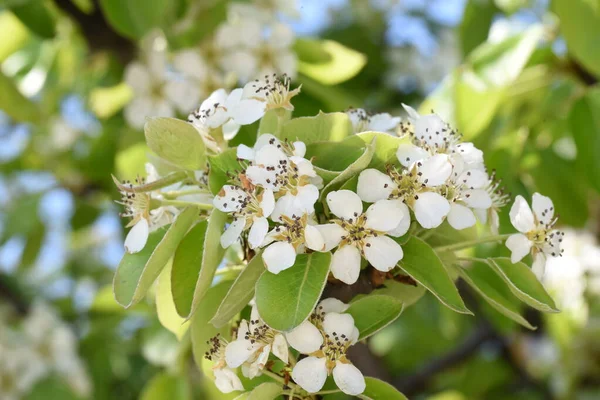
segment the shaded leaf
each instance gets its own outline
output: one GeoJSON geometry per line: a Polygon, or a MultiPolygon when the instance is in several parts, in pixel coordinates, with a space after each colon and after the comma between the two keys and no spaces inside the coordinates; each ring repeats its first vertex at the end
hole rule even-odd
{"type": "Polygon", "coordinates": [[[356,328],[360,331],[359,340],[365,339],[387,326],[399,317],[403,309],[403,304],[397,298],[390,296],[378,294],[370,294],[352,302],[346,312],[353,316],[356,328]]]}

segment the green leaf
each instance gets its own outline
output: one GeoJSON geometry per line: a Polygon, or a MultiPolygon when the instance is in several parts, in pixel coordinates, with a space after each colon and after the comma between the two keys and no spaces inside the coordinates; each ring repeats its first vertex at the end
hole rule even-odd
{"type": "Polygon", "coordinates": [[[182,318],[178,312],[175,305],[171,279],[173,264],[169,262],[160,274],[156,288],[155,300],[158,319],[162,326],[174,334],[180,341],[186,332],[189,326],[189,322],[182,318]]]}
{"type": "Polygon", "coordinates": [[[407,138],[402,139],[382,132],[362,132],[349,138],[343,142],[348,143],[355,143],[359,140],[367,144],[372,142],[376,138],[374,155],[370,164],[369,165],[370,168],[381,168],[386,164],[399,164],[396,155],[396,151],[400,144],[408,140],[407,138]]]}
{"type": "Polygon", "coordinates": [[[170,374],[165,372],[162,372],[155,375],[146,385],[140,396],[140,400],[163,400],[167,399],[174,400],[187,400],[192,398],[190,388],[187,380],[183,377],[170,374]]]}
{"type": "Polygon", "coordinates": [[[230,288],[231,281],[226,281],[218,284],[208,290],[197,306],[197,310],[191,318],[190,330],[190,334],[194,359],[198,367],[201,368],[205,353],[210,346],[207,342],[210,338],[218,334],[223,335],[227,340],[230,330],[230,326],[225,326],[218,329],[208,322],[212,319],[220,304],[230,288]]]}
{"type": "MultiPolygon", "coordinates": [[[[277,109],[268,111],[260,120],[258,132],[258,135],[267,134],[276,134],[278,131],[280,122],[282,125],[291,119],[291,112],[287,110],[281,109],[277,109]]],[[[254,143],[255,140],[251,141],[254,143]]]]}
{"type": "Polygon", "coordinates": [[[543,312],[559,312],[553,300],[528,266],[522,262],[513,264],[509,258],[493,258],[486,260],[490,266],[506,283],[513,294],[528,305],[543,312]]]}
{"type": "Polygon", "coordinates": [[[0,44],[0,62],[2,62],[9,56],[24,46],[29,38],[29,33],[27,27],[12,13],[8,11],[0,12],[0,29],[5,32],[11,32],[10,38],[5,38],[0,44]]]}
{"type": "Polygon", "coordinates": [[[260,254],[256,254],[250,262],[241,272],[236,278],[214,317],[210,322],[217,327],[221,327],[227,323],[245,307],[254,296],[256,283],[260,277],[265,271],[265,267],[260,254]]]}
{"type": "Polygon", "coordinates": [[[201,137],[195,128],[188,122],[173,118],[153,117],[148,119],[144,127],[146,139],[149,148],[153,151],[160,157],[179,167],[190,170],[197,170],[204,169],[206,165],[206,160],[205,147],[201,137]]]}
{"type": "Polygon", "coordinates": [[[133,96],[133,91],[124,81],[114,86],[108,87],[96,87],[91,90],[90,95],[90,107],[97,117],[102,119],[109,118],[121,110],[124,106],[130,102],[133,96]]]}
{"type": "Polygon", "coordinates": [[[18,122],[29,122],[36,123],[39,119],[40,114],[37,106],[22,95],[13,83],[13,81],[0,72],[0,109],[18,122]]]}
{"type": "Polygon", "coordinates": [[[473,262],[469,267],[465,268],[459,267],[458,271],[461,277],[472,287],[495,309],[499,312],[512,320],[529,329],[536,329],[526,320],[520,314],[520,310],[516,302],[517,299],[511,294],[506,285],[490,268],[486,263],[480,262],[473,262]]]}
{"type": "Polygon", "coordinates": [[[600,157],[596,156],[600,153],[600,88],[594,88],[589,91],[573,105],[569,115],[569,126],[576,144],[577,150],[577,161],[580,163],[585,176],[596,191],[600,192],[600,157]]]}
{"type": "Polygon", "coordinates": [[[223,185],[227,184],[229,179],[227,174],[237,174],[242,168],[237,159],[237,150],[235,149],[229,149],[220,154],[208,157],[210,167],[209,174],[209,187],[212,193],[215,195],[220,191],[223,185]]]}
{"type": "Polygon", "coordinates": [[[166,21],[166,17],[171,16],[173,2],[169,2],[169,0],[100,0],[100,7],[107,20],[114,29],[120,34],[132,39],[140,39],[153,28],[163,25],[166,21]]]}
{"type": "Polygon", "coordinates": [[[183,317],[187,317],[191,313],[193,299],[196,283],[198,279],[202,263],[203,249],[208,222],[206,221],[201,221],[190,230],[179,244],[174,255],[171,276],[172,297],[178,314],[183,317]]]}
{"type": "Polygon", "coordinates": [[[399,265],[401,269],[426,288],[445,305],[456,312],[467,314],[472,314],[466,307],[463,302],[454,283],[445,267],[436,253],[428,244],[421,239],[413,236],[408,241],[403,247],[404,256],[399,265]]]}
{"type": "Polygon", "coordinates": [[[194,313],[198,304],[205,294],[208,289],[211,285],[216,270],[223,258],[225,251],[220,243],[220,238],[224,230],[225,223],[227,220],[228,215],[214,208],[210,215],[206,231],[203,249],[201,266],[194,292],[191,313],[194,313]]]}
{"type": "Polygon", "coordinates": [[[314,39],[298,39],[299,44],[294,47],[301,49],[301,54],[305,54],[310,51],[315,56],[300,58],[298,64],[298,71],[303,74],[317,81],[326,85],[335,85],[346,81],[357,75],[365,65],[367,60],[365,55],[356,51],[346,47],[337,42],[329,40],[318,41],[314,39]],[[321,49],[315,52],[316,47],[321,49]],[[311,48],[306,51],[303,48],[311,48]]]}
{"type": "Polygon", "coordinates": [[[360,331],[359,340],[367,338],[385,327],[397,319],[400,315],[403,309],[403,304],[395,297],[378,294],[370,294],[352,302],[346,312],[353,316],[356,328],[360,331]]]}
{"type": "Polygon", "coordinates": [[[384,283],[384,287],[374,290],[372,294],[384,295],[394,297],[402,303],[405,308],[413,304],[421,298],[427,290],[421,285],[414,286],[388,279],[384,283]]]}
{"type": "Polygon", "coordinates": [[[282,331],[288,331],[299,325],[311,314],[319,299],[326,283],[331,259],[331,253],[320,253],[316,253],[298,255],[294,265],[278,274],[264,273],[259,279],[256,285],[256,302],[259,313],[265,322],[274,329],[282,331]]]}
{"type": "Polygon", "coordinates": [[[600,76],[600,55],[596,44],[600,42],[600,3],[596,0],[554,0],[552,3],[552,8],[560,20],[560,29],[566,40],[569,51],[584,67],[597,76],[600,76]]]}
{"type": "Polygon", "coordinates": [[[492,0],[469,0],[464,9],[462,21],[459,27],[459,34],[462,53],[463,57],[467,55],[480,44],[486,41],[491,24],[494,16],[498,10],[492,0]]]}
{"type": "Polygon", "coordinates": [[[338,142],[353,134],[353,127],[348,115],[342,112],[328,113],[324,113],[320,112],[317,116],[294,118],[284,124],[279,134],[277,135],[280,139],[294,141],[298,140],[303,141],[306,145],[317,142],[338,142]]]}
{"type": "Polygon", "coordinates": [[[133,254],[125,253],[116,271],[113,283],[115,298],[121,305],[127,308],[139,302],[144,296],[146,292],[159,275],[168,261],[173,255],[177,246],[197,217],[198,211],[196,207],[188,207],[182,211],[168,228],[164,227],[157,230],[150,234],[147,242],[143,250],[133,254]]]}
{"type": "Polygon", "coordinates": [[[328,193],[332,191],[337,190],[347,181],[355,176],[369,166],[373,157],[375,150],[375,145],[378,137],[373,137],[373,140],[366,147],[363,154],[333,179],[321,190],[320,197],[320,201],[323,201],[328,193]]]}
{"type": "Polygon", "coordinates": [[[261,384],[252,390],[248,396],[246,400],[273,400],[283,393],[282,385],[272,382],[266,382],[261,384]]]}
{"type": "Polygon", "coordinates": [[[366,385],[365,391],[358,397],[360,398],[370,400],[409,400],[404,395],[391,385],[387,383],[376,378],[370,377],[365,377],[365,381],[366,385]]]}
{"type": "Polygon", "coordinates": [[[11,10],[21,21],[25,25],[35,34],[43,38],[51,38],[55,36],[56,32],[56,23],[53,16],[50,13],[44,1],[30,1],[25,4],[18,6],[11,7],[11,10]]]}

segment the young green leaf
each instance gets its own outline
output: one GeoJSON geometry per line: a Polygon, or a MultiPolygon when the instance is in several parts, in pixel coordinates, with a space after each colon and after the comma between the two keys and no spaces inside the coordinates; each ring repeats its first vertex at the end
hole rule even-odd
{"type": "Polygon", "coordinates": [[[172,297],[178,314],[182,317],[186,317],[190,314],[192,305],[196,282],[197,282],[202,263],[203,249],[208,222],[206,220],[198,223],[190,230],[179,244],[174,255],[171,276],[172,297]]]}
{"type": "Polygon", "coordinates": [[[328,113],[321,112],[317,115],[312,117],[303,117],[295,118],[285,123],[277,136],[283,140],[295,141],[299,140],[307,144],[319,142],[338,142],[353,134],[353,128],[348,115],[342,112],[328,113]]]}
{"type": "Polygon", "coordinates": [[[246,400],[272,400],[276,398],[283,392],[282,385],[272,382],[266,382],[261,384],[252,390],[248,396],[246,400]]]}
{"type": "Polygon", "coordinates": [[[205,144],[194,126],[187,122],[173,118],[153,117],[146,122],[144,129],[147,143],[150,149],[160,157],[179,167],[189,170],[199,170],[206,168],[205,144]]]}
{"type": "Polygon", "coordinates": [[[371,294],[384,295],[393,297],[403,304],[404,308],[413,304],[421,298],[425,294],[426,290],[422,285],[413,286],[408,284],[401,283],[394,280],[389,279],[384,282],[384,287],[376,289],[371,294]]]}
{"type": "Polygon", "coordinates": [[[490,266],[506,283],[513,294],[528,305],[543,312],[559,312],[553,300],[536,277],[531,269],[522,262],[513,264],[509,258],[500,257],[488,259],[487,262],[490,266]]]}
{"type": "Polygon", "coordinates": [[[177,2],[170,2],[167,0],[100,0],[100,6],[107,20],[110,24],[118,33],[131,39],[139,39],[153,28],[161,26],[165,21],[165,16],[170,15],[172,4],[177,2]]]}
{"type": "Polygon", "coordinates": [[[224,152],[214,156],[209,156],[208,159],[210,167],[209,176],[209,187],[212,193],[215,195],[220,191],[223,185],[227,184],[228,180],[227,174],[235,174],[242,169],[237,159],[237,150],[235,149],[229,149],[224,152]]]}
{"type": "Polygon", "coordinates": [[[596,157],[600,152],[600,135],[596,134],[600,131],[600,88],[594,88],[587,91],[586,95],[580,98],[573,106],[569,115],[569,126],[573,135],[577,149],[577,160],[580,164],[582,173],[596,190],[600,193],[600,157],[596,157]]]}
{"type": "MultiPolygon", "coordinates": [[[[326,61],[324,57],[320,57],[318,62],[308,62],[301,59],[298,64],[298,71],[313,79],[326,85],[335,85],[341,83],[350,79],[359,73],[366,63],[367,60],[365,55],[342,45],[337,42],[329,40],[324,40],[319,43],[323,53],[327,53],[329,57],[326,61]]],[[[306,41],[312,41],[309,45],[314,48],[317,44],[314,39],[300,39],[306,41]]]]}
{"type": "Polygon", "coordinates": [[[353,316],[355,325],[359,331],[359,340],[365,339],[387,326],[399,317],[403,309],[403,304],[397,299],[391,296],[376,294],[370,294],[352,302],[346,312],[353,316]]]}
{"type": "Polygon", "coordinates": [[[520,310],[516,302],[516,298],[512,296],[505,283],[495,274],[490,269],[486,263],[480,262],[473,262],[471,266],[465,268],[459,267],[458,270],[462,278],[474,289],[495,309],[502,314],[525,327],[529,329],[536,329],[527,320],[520,315],[520,310]]]}
{"type": "Polygon", "coordinates": [[[213,209],[209,218],[204,241],[201,266],[198,278],[196,284],[193,297],[191,313],[194,313],[198,304],[212,283],[215,272],[223,258],[225,251],[220,243],[220,238],[224,230],[225,223],[227,220],[228,215],[216,209],[213,209]]]}
{"type": "Polygon", "coordinates": [[[144,296],[148,289],[156,279],[168,261],[173,255],[178,245],[197,217],[199,210],[195,207],[187,207],[178,215],[173,223],[167,228],[162,228],[150,234],[146,245],[142,251],[133,254],[125,253],[116,271],[113,283],[115,298],[121,305],[127,308],[139,302],[144,296]]]}
{"type": "Polygon", "coordinates": [[[180,341],[187,331],[189,327],[189,321],[187,321],[178,313],[174,299],[171,280],[173,263],[169,261],[161,273],[158,279],[158,284],[156,285],[155,300],[158,319],[162,326],[177,336],[180,341]]]}
{"type": "Polygon", "coordinates": [[[260,315],[267,324],[274,329],[282,331],[288,331],[299,325],[311,314],[319,299],[326,283],[331,259],[331,253],[316,253],[298,255],[294,265],[276,275],[268,272],[264,273],[259,279],[256,285],[256,303],[260,315]]]}
{"type": "Polygon", "coordinates": [[[412,236],[403,247],[404,256],[399,265],[401,269],[426,288],[445,305],[456,312],[467,314],[472,314],[466,307],[457,290],[445,267],[436,253],[428,244],[421,239],[412,236]]]}
{"type": "Polygon", "coordinates": [[[256,254],[250,262],[241,272],[235,280],[229,291],[223,300],[211,322],[214,326],[221,327],[227,323],[245,307],[254,296],[256,283],[260,277],[265,271],[265,267],[260,254],[256,254]]]}
{"type": "Polygon", "coordinates": [[[173,400],[190,400],[192,397],[188,381],[183,377],[170,374],[166,372],[159,372],[146,384],[140,396],[140,400],[161,400],[167,398],[173,400]]]}
{"type": "Polygon", "coordinates": [[[365,381],[366,385],[365,391],[360,395],[358,397],[365,400],[409,400],[404,395],[391,385],[387,383],[376,378],[370,377],[365,377],[365,381]]]}
{"type": "Polygon", "coordinates": [[[208,289],[205,295],[199,303],[196,311],[191,318],[190,327],[190,336],[192,343],[192,348],[194,359],[199,368],[201,368],[205,353],[209,347],[208,340],[212,337],[218,334],[222,335],[227,339],[230,330],[228,326],[218,329],[208,322],[214,315],[216,311],[229,289],[231,284],[230,280],[218,284],[208,289]]]}

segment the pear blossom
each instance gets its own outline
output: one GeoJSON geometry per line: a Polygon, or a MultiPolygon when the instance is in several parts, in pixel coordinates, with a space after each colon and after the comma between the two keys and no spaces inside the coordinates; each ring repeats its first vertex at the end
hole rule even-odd
{"type": "Polygon", "coordinates": [[[234,370],[227,365],[226,358],[226,350],[229,343],[218,333],[216,336],[211,338],[208,342],[212,346],[205,354],[206,359],[213,362],[212,368],[215,379],[215,386],[223,393],[230,393],[234,391],[243,391],[244,389],[242,382],[234,370]]]}
{"type": "Polygon", "coordinates": [[[272,273],[276,274],[293,266],[295,262],[297,254],[304,252],[306,248],[316,251],[326,251],[324,239],[320,230],[314,225],[310,223],[306,213],[301,216],[289,217],[281,215],[281,224],[275,227],[267,236],[261,247],[266,247],[262,254],[262,258],[268,270],[272,273]]]}
{"type": "MultiPolygon", "coordinates": [[[[355,396],[361,394],[366,388],[364,377],[360,371],[347,359],[346,354],[349,347],[356,343],[360,334],[355,326],[353,317],[349,314],[333,311],[325,311],[322,301],[309,319],[286,335],[291,346],[302,353],[310,355],[302,359],[295,365],[292,371],[292,379],[305,390],[310,393],[316,393],[323,387],[328,375],[332,375],[337,386],[346,394],[355,396]]],[[[340,302],[342,306],[346,306],[340,302]]]]}
{"type": "Polygon", "coordinates": [[[256,248],[262,244],[268,231],[268,218],[274,210],[275,204],[273,193],[269,188],[256,188],[251,185],[243,187],[231,185],[225,185],[215,197],[213,201],[214,206],[222,212],[231,213],[233,217],[233,221],[228,227],[222,235],[220,240],[222,248],[226,248],[236,242],[244,230],[249,230],[248,239],[248,243],[251,249],[256,248]]]}
{"type": "Polygon", "coordinates": [[[508,204],[510,196],[500,188],[501,180],[496,180],[495,171],[489,178],[487,183],[484,188],[488,194],[491,200],[491,206],[486,209],[477,208],[473,210],[476,215],[482,223],[489,223],[490,229],[493,234],[497,235],[499,231],[499,218],[498,213],[501,208],[508,204]]]}
{"type": "Polygon", "coordinates": [[[400,117],[393,117],[387,113],[370,114],[363,109],[357,108],[351,108],[345,112],[349,116],[355,133],[359,133],[369,131],[383,132],[390,133],[394,133],[401,121],[400,117]]]}
{"type": "Polygon", "coordinates": [[[408,230],[410,222],[406,206],[410,207],[413,211],[417,220],[423,228],[430,229],[438,227],[451,210],[450,204],[446,198],[439,193],[440,187],[446,183],[452,172],[453,168],[448,156],[444,154],[437,154],[411,163],[410,168],[399,171],[391,166],[387,168],[387,174],[374,169],[367,169],[361,172],[358,181],[357,192],[362,201],[371,202],[385,199],[394,200],[398,203],[405,203],[402,211],[407,215],[406,220],[402,220],[395,235],[402,235],[408,230]]]}
{"type": "Polygon", "coordinates": [[[562,256],[561,243],[565,234],[552,228],[558,220],[554,216],[554,207],[551,199],[538,193],[533,193],[531,208],[522,196],[517,196],[510,210],[510,219],[512,224],[520,233],[511,235],[506,241],[506,245],[511,251],[511,262],[517,263],[531,251],[534,258],[532,269],[538,278],[543,277],[547,256],[555,257],[562,256]]]}
{"type": "Polygon", "coordinates": [[[236,339],[227,345],[225,353],[225,359],[228,367],[232,368],[236,368],[243,365],[247,368],[242,369],[244,375],[251,379],[259,375],[264,368],[268,360],[270,352],[287,364],[288,362],[288,347],[287,342],[283,334],[270,328],[260,317],[256,306],[252,306],[251,321],[242,320],[239,326],[236,339]]]}
{"type": "Polygon", "coordinates": [[[304,157],[306,153],[306,145],[300,141],[296,141],[292,143],[285,141],[283,142],[270,133],[266,133],[259,136],[256,141],[254,146],[251,148],[241,143],[237,148],[237,158],[254,162],[257,152],[267,145],[273,145],[280,149],[289,157],[295,156],[298,157],[304,157]]]}
{"type": "MultiPolygon", "coordinates": [[[[123,205],[125,209],[121,216],[131,218],[131,221],[126,226],[131,229],[127,235],[125,240],[124,247],[128,253],[136,253],[140,251],[145,247],[149,234],[159,228],[173,222],[179,211],[176,207],[170,206],[161,206],[157,207],[152,201],[160,198],[158,191],[148,192],[135,192],[121,188],[121,201],[118,203],[123,205]]],[[[136,178],[135,182],[135,186],[156,181],[159,177],[152,165],[148,163],[146,169],[148,174],[147,178],[136,178]]],[[[130,189],[134,187],[133,183],[129,181],[124,181],[121,185],[130,189]]]]}
{"type": "Polygon", "coordinates": [[[165,88],[165,93],[170,102],[182,113],[189,113],[198,103],[203,96],[207,95],[203,88],[205,82],[211,79],[210,74],[214,71],[211,71],[209,66],[198,51],[190,49],[184,49],[173,54],[172,65],[172,72],[169,76],[168,82],[165,88]]]}
{"type": "Polygon", "coordinates": [[[325,245],[324,251],[328,251],[337,246],[337,250],[333,255],[331,263],[331,271],[334,277],[347,284],[352,284],[357,281],[360,271],[360,261],[362,255],[375,269],[386,272],[394,268],[403,255],[402,247],[387,235],[398,236],[394,230],[401,224],[402,220],[410,218],[402,203],[394,200],[378,200],[363,213],[361,198],[354,192],[347,190],[332,191],[327,196],[326,201],[330,210],[337,218],[328,223],[317,227],[324,239],[325,245]]]}
{"type": "Polygon", "coordinates": [[[271,75],[264,75],[263,79],[258,79],[249,82],[244,86],[241,100],[239,104],[240,112],[250,104],[255,104],[250,102],[259,102],[262,106],[262,113],[256,111],[255,118],[259,120],[267,111],[281,109],[293,112],[294,108],[291,103],[291,99],[300,93],[301,88],[290,89],[291,81],[290,77],[286,74],[281,75],[273,74],[271,75]]]}

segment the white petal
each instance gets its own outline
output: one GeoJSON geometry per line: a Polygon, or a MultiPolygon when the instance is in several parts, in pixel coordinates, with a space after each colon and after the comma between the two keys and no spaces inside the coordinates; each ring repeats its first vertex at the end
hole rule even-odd
{"type": "Polygon", "coordinates": [[[411,119],[416,120],[420,118],[420,114],[413,108],[403,103],[402,102],[402,106],[408,114],[408,115],[411,119]]]}
{"type": "Polygon", "coordinates": [[[333,223],[328,224],[324,224],[315,226],[319,231],[324,239],[325,245],[323,251],[327,252],[337,246],[342,239],[342,236],[345,236],[347,234],[346,230],[337,224],[333,223]]]}
{"type": "Polygon", "coordinates": [[[409,143],[400,144],[397,150],[396,155],[400,163],[405,167],[409,167],[415,162],[423,160],[428,158],[429,154],[426,150],[422,148],[409,143]]]}
{"type": "Polygon", "coordinates": [[[288,158],[282,150],[274,145],[269,144],[264,146],[259,150],[257,151],[255,161],[256,165],[275,166],[279,166],[280,161],[288,161],[288,158]]]}
{"type": "Polygon", "coordinates": [[[236,336],[238,340],[243,340],[248,332],[249,332],[248,322],[245,320],[241,320],[239,327],[238,326],[237,336],[236,336]]]}
{"type": "Polygon", "coordinates": [[[396,200],[399,204],[399,206],[403,213],[403,217],[398,225],[393,229],[387,232],[388,236],[398,237],[402,236],[407,233],[410,227],[411,220],[410,219],[410,212],[408,207],[405,203],[400,200],[396,200]]]}
{"type": "Polygon", "coordinates": [[[258,376],[260,372],[264,369],[268,361],[269,355],[271,351],[271,345],[268,344],[263,347],[258,356],[251,364],[251,370],[250,368],[249,378],[252,379],[257,376],[258,376]]]}
{"type": "Polygon", "coordinates": [[[487,183],[489,179],[488,175],[485,171],[474,169],[469,169],[469,170],[462,172],[457,179],[458,183],[462,184],[469,188],[473,188],[476,189],[484,187],[487,183]]]}
{"type": "Polygon", "coordinates": [[[284,215],[289,217],[298,216],[303,214],[302,210],[294,206],[295,198],[291,193],[287,193],[278,199],[276,203],[273,211],[270,216],[273,221],[277,222],[281,222],[281,216],[284,215]]]}
{"type": "Polygon", "coordinates": [[[543,278],[545,271],[546,260],[546,256],[541,252],[539,254],[538,252],[534,258],[534,261],[532,265],[532,270],[538,279],[539,281],[543,278]]]}
{"type": "Polygon", "coordinates": [[[374,169],[366,169],[360,173],[357,186],[357,193],[360,198],[361,199],[366,202],[374,202],[380,200],[387,199],[392,192],[396,187],[391,178],[386,174],[374,169]]]}
{"type": "Polygon", "coordinates": [[[453,150],[461,156],[465,163],[472,166],[484,163],[483,162],[483,152],[475,147],[472,143],[468,142],[464,142],[454,146],[453,150]]]}
{"type": "Polygon", "coordinates": [[[304,321],[304,322],[286,334],[286,338],[290,346],[301,353],[305,354],[309,354],[318,350],[323,343],[323,337],[318,328],[313,325],[310,321],[304,321]]]}
{"type": "Polygon", "coordinates": [[[434,114],[427,115],[424,115],[414,121],[414,129],[416,138],[432,146],[444,144],[444,138],[448,136],[447,126],[440,117],[434,114]]]}
{"type": "Polygon", "coordinates": [[[438,194],[433,192],[426,192],[418,195],[419,198],[414,202],[414,209],[415,217],[422,227],[428,229],[436,228],[442,223],[444,218],[450,212],[450,204],[445,198],[438,194]]]}
{"type": "Polygon", "coordinates": [[[294,149],[293,152],[294,156],[300,157],[304,157],[306,153],[306,145],[305,143],[300,141],[293,142],[293,144],[294,149]]]}
{"type": "Polygon", "coordinates": [[[231,245],[238,240],[245,227],[246,223],[245,219],[239,219],[235,220],[229,225],[225,231],[221,236],[220,241],[222,247],[227,248],[231,245]]]}
{"type": "Polygon", "coordinates": [[[341,190],[328,193],[326,198],[328,207],[332,213],[338,217],[346,220],[355,219],[362,214],[362,203],[360,197],[355,193],[349,190],[341,190]]]}
{"type": "Polygon", "coordinates": [[[296,252],[294,248],[290,243],[284,242],[275,242],[265,249],[262,255],[263,260],[268,270],[272,273],[277,274],[280,272],[293,266],[296,258],[296,252]]]}
{"type": "Polygon", "coordinates": [[[154,105],[151,98],[146,97],[138,97],[131,101],[125,108],[124,112],[124,116],[128,124],[137,129],[143,129],[147,117],[153,116],[154,110],[154,105]]]}
{"type": "Polygon", "coordinates": [[[338,299],[334,298],[327,298],[320,301],[318,305],[319,310],[323,312],[327,313],[331,312],[342,313],[347,310],[349,306],[338,299]]]}
{"type": "Polygon", "coordinates": [[[149,226],[148,222],[145,218],[141,218],[131,229],[128,233],[124,245],[125,248],[128,253],[136,253],[140,251],[145,247],[149,234],[149,226]]]}
{"type": "Polygon", "coordinates": [[[255,249],[260,246],[263,242],[266,236],[269,227],[267,218],[263,217],[259,218],[255,218],[249,231],[248,238],[249,245],[251,249],[255,249]]]}
{"type": "Polygon", "coordinates": [[[288,362],[289,353],[288,348],[288,344],[283,334],[276,334],[274,338],[271,350],[273,354],[283,361],[286,365],[288,362]]]}
{"type": "Polygon", "coordinates": [[[269,189],[264,189],[263,194],[262,192],[262,197],[260,200],[260,207],[262,211],[263,216],[265,217],[269,217],[273,211],[275,206],[275,201],[273,192],[269,189]]]}
{"type": "Polygon", "coordinates": [[[464,191],[462,197],[463,200],[466,205],[472,208],[477,208],[486,209],[492,207],[492,202],[491,198],[489,194],[486,190],[482,189],[470,189],[464,191]]]}
{"type": "Polygon", "coordinates": [[[344,313],[329,312],[325,314],[322,325],[325,333],[331,337],[336,336],[341,339],[342,337],[350,339],[353,333],[355,327],[353,318],[350,314],[344,313]]]}
{"type": "Polygon", "coordinates": [[[532,246],[532,242],[523,234],[512,234],[506,241],[506,245],[512,253],[511,258],[512,263],[516,263],[525,257],[529,253],[532,246]]]}
{"type": "Polygon", "coordinates": [[[320,232],[317,227],[311,225],[307,225],[304,231],[305,244],[307,248],[316,251],[324,251],[325,243],[323,238],[320,232]]]}
{"type": "Polygon", "coordinates": [[[370,119],[369,128],[371,131],[386,132],[394,130],[400,122],[400,117],[393,117],[388,113],[380,113],[371,116],[370,119]]]}
{"type": "Polygon", "coordinates": [[[420,162],[421,165],[418,167],[418,171],[422,174],[420,177],[421,182],[425,183],[427,186],[432,187],[438,186],[446,182],[450,176],[453,168],[447,155],[443,154],[437,154],[420,162]]]}
{"type": "Polygon", "coordinates": [[[554,208],[552,200],[548,197],[542,195],[538,193],[534,193],[532,200],[532,208],[538,221],[545,225],[549,223],[552,219],[554,215],[554,208]]]}
{"type": "Polygon", "coordinates": [[[472,226],[476,224],[476,219],[474,213],[469,208],[457,203],[452,203],[450,211],[447,216],[448,222],[454,229],[461,230],[472,226]]]}
{"type": "Polygon", "coordinates": [[[331,272],[335,278],[349,285],[355,283],[358,279],[360,272],[360,264],[361,256],[359,250],[355,247],[351,245],[347,245],[340,248],[333,254],[331,262],[331,272]]]}
{"type": "Polygon", "coordinates": [[[225,140],[231,140],[236,136],[239,131],[241,127],[241,126],[234,121],[235,120],[229,119],[226,123],[222,125],[223,136],[225,140]]]}
{"type": "Polygon", "coordinates": [[[292,379],[305,390],[310,393],[318,392],[323,386],[327,378],[326,358],[308,357],[299,361],[294,367],[292,371],[292,379]]]}
{"type": "Polygon", "coordinates": [[[276,183],[276,171],[269,171],[265,168],[254,165],[250,165],[246,170],[246,176],[254,185],[258,185],[268,189],[276,191],[279,189],[276,183]]]}
{"type": "Polygon", "coordinates": [[[231,111],[230,114],[236,123],[242,125],[246,125],[251,124],[256,121],[263,117],[265,113],[265,104],[264,102],[252,99],[248,99],[240,101],[231,111]]]}
{"type": "Polygon", "coordinates": [[[263,134],[258,137],[254,146],[254,150],[257,151],[261,149],[265,146],[271,144],[269,145],[274,145],[276,146],[280,144],[280,141],[273,135],[268,133],[264,133],[266,134],[263,134]]]}
{"type": "Polygon", "coordinates": [[[518,231],[522,233],[526,233],[534,229],[535,227],[533,214],[529,206],[525,200],[522,196],[518,195],[515,199],[510,211],[510,219],[512,224],[518,231]]]}
{"type": "Polygon", "coordinates": [[[144,65],[138,62],[134,62],[127,65],[124,74],[124,79],[126,84],[131,87],[137,96],[150,93],[152,83],[152,79],[148,70],[144,65]]]}
{"type": "Polygon", "coordinates": [[[229,368],[236,368],[241,365],[249,359],[254,353],[258,348],[248,340],[243,339],[233,341],[228,344],[225,350],[225,360],[229,368]]]}
{"type": "Polygon", "coordinates": [[[223,212],[229,212],[238,211],[241,207],[242,203],[247,199],[248,195],[244,190],[235,186],[229,185],[224,185],[215,197],[213,201],[213,205],[219,210],[223,212]]]}
{"type": "Polygon", "coordinates": [[[195,50],[185,50],[175,53],[173,59],[173,65],[175,69],[182,72],[191,77],[201,80],[205,79],[208,72],[206,64],[198,52],[195,50]]]}
{"type": "Polygon", "coordinates": [[[226,367],[225,368],[214,369],[215,380],[215,384],[219,391],[223,393],[229,393],[233,391],[243,391],[244,389],[242,384],[239,378],[233,371],[226,367]]]}
{"type": "Polygon", "coordinates": [[[373,237],[374,236],[366,238],[363,249],[365,257],[373,267],[382,272],[386,272],[394,268],[403,256],[403,251],[400,245],[390,238],[386,236],[381,236],[373,237]]]}
{"type": "Polygon", "coordinates": [[[384,232],[390,231],[397,227],[405,216],[403,211],[402,202],[397,200],[379,200],[367,208],[366,214],[367,220],[365,226],[368,228],[384,232]]]}
{"type": "Polygon", "coordinates": [[[246,160],[254,160],[255,154],[254,150],[251,148],[243,144],[240,144],[237,148],[237,158],[243,159],[246,160]]]}
{"type": "Polygon", "coordinates": [[[314,205],[318,199],[319,193],[317,187],[311,184],[307,184],[298,188],[298,192],[294,199],[295,204],[294,205],[303,211],[309,214],[314,213],[314,205]]]}
{"type": "Polygon", "coordinates": [[[350,363],[343,363],[338,361],[332,372],[334,380],[339,389],[343,392],[349,395],[354,396],[358,395],[364,392],[366,385],[364,377],[360,370],[350,363]]]}
{"type": "Polygon", "coordinates": [[[315,177],[316,173],[312,164],[310,161],[304,158],[296,156],[291,156],[290,159],[296,166],[297,168],[298,175],[303,176],[315,177]]]}

